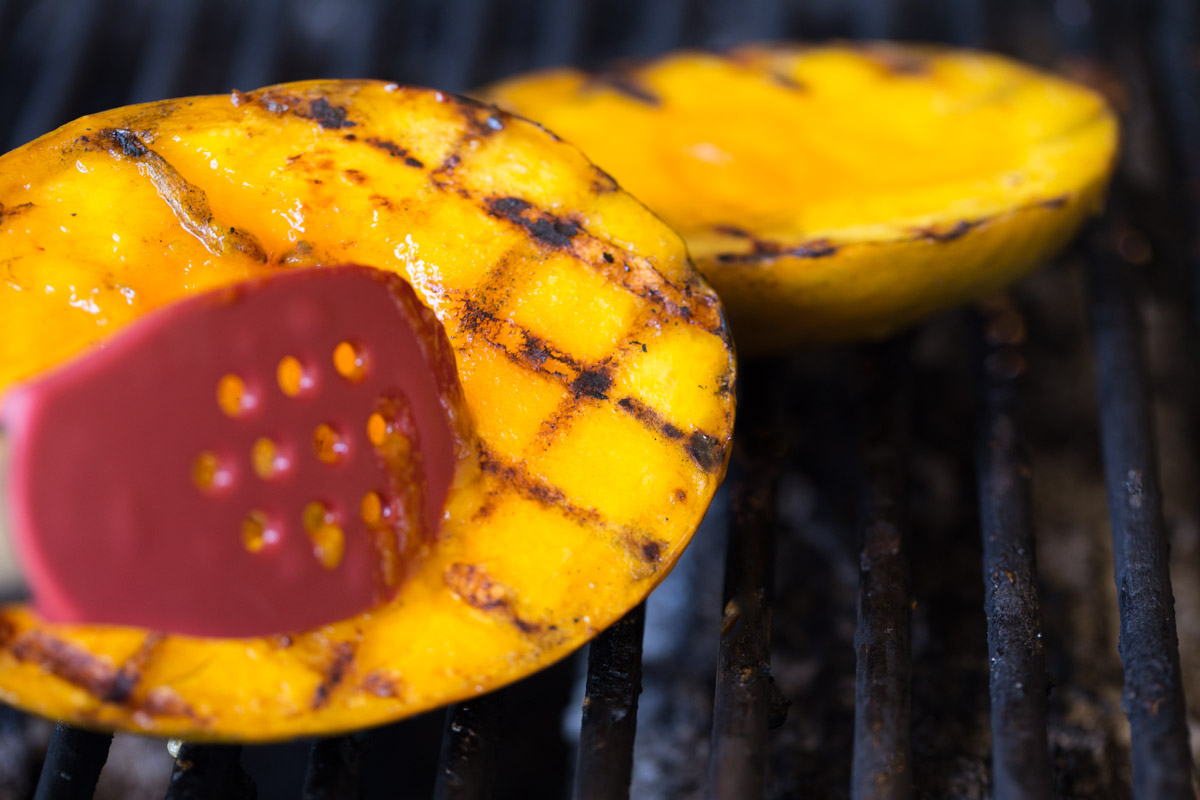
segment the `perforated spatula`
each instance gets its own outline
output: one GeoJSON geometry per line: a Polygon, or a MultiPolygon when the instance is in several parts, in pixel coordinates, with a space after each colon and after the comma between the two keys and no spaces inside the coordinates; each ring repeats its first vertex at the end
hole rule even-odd
{"type": "Polygon", "coordinates": [[[334,267],[282,273],[180,301],[142,318],[89,352],[6,394],[0,414],[7,437],[7,518],[16,550],[37,611],[50,621],[133,625],[182,634],[236,637],[301,630],[353,616],[384,600],[394,591],[410,547],[435,531],[454,468],[456,447],[446,406],[454,377],[452,356],[436,321],[398,276],[361,267],[334,267]]]}

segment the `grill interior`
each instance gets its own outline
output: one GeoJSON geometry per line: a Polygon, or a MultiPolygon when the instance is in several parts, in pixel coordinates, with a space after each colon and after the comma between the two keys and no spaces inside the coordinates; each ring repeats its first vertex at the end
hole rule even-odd
{"type": "Polygon", "coordinates": [[[730,478],[684,559],[653,597],[580,655],[512,687],[453,708],[350,737],[253,748],[182,745],[174,761],[162,742],[55,727],[8,709],[0,713],[0,797],[377,797],[896,798],[1196,797],[1192,727],[1200,722],[1200,526],[1196,288],[1200,281],[1193,231],[1200,218],[1200,88],[1197,84],[1197,11],[1190,0],[1127,3],[1096,0],[729,0],[413,0],[399,5],[376,0],[175,0],[0,0],[0,142],[11,148],[80,114],[120,104],[311,77],[381,77],[457,90],[535,66],[648,55],[678,46],[720,46],[761,38],[893,37],[990,47],[1071,74],[1104,90],[1123,114],[1126,150],[1109,212],[1060,263],[973,309],[946,314],[893,341],[743,365],[738,435],[730,478]]]}

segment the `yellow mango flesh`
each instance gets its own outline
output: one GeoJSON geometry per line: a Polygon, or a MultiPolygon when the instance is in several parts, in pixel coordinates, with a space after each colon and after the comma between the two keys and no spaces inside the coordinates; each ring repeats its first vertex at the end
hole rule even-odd
{"type": "Polygon", "coordinates": [[[193,98],[114,110],[79,120],[0,158],[0,390],[94,346],[138,316],[182,296],[280,269],[358,262],[405,276],[441,321],[454,348],[469,434],[437,539],[426,543],[393,602],[342,623],[292,635],[239,640],[190,638],[125,628],[49,625],[21,605],[0,609],[0,698],[24,708],[78,724],[197,739],[262,740],[335,732],[385,722],[503,685],[561,658],[633,606],[666,575],[694,531],[725,471],[733,419],[734,361],[719,302],[691,266],[681,239],[574,149],[531,123],[448,94],[369,82],[306,82],[227,96],[193,98]]]}
{"type": "Polygon", "coordinates": [[[683,235],[698,267],[719,291],[743,354],[781,352],[797,344],[883,336],[937,310],[993,290],[1046,260],[1072,237],[1086,216],[1098,211],[1115,156],[1118,132],[1115,118],[1098,94],[995,55],[937,48],[870,44],[811,48],[747,46],[722,55],[685,52],[591,76],[570,68],[520,76],[483,90],[481,96],[541,123],[572,142],[683,235]]]}

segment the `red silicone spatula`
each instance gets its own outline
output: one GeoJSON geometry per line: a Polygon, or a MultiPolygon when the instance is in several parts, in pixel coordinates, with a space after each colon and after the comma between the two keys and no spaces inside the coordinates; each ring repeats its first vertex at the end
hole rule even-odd
{"type": "Polygon", "coordinates": [[[10,451],[6,492],[12,536],[37,611],[50,621],[125,624],[182,634],[235,637],[301,630],[353,616],[386,599],[394,591],[408,547],[436,531],[456,459],[447,399],[456,381],[452,357],[437,322],[396,275],[359,267],[330,267],[283,273],[180,301],[134,323],[99,347],[6,395],[0,412],[10,451]]]}

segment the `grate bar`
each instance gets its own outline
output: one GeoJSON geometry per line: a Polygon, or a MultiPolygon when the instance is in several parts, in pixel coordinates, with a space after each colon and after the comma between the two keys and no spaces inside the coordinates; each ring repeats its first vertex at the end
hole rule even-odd
{"type": "Polygon", "coordinates": [[[903,339],[865,352],[868,375],[866,402],[868,413],[864,442],[865,471],[864,522],[860,535],[859,550],[860,573],[855,644],[856,655],[855,720],[850,796],[860,799],[908,798],[911,794],[911,615],[909,566],[907,550],[907,512],[902,433],[904,429],[905,379],[900,373],[903,339]]]}
{"type": "Polygon", "coordinates": [[[642,646],[646,605],[642,603],[597,637],[590,646],[579,750],[573,796],[579,800],[604,800],[629,798],[637,718],[638,697],[641,692],[642,662],[642,646]]]}
{"type": "Polygon", "coordinates": [[[1089,255],[1088,286],[1100,413],[1101,440],[1108,493],[1120,618],[1119,650],[1125,671],[1123,706],[1130,722],[1134,796],[1142,800],[1193,799],[1193,771],[1180,670],[1179,651],[1157,462],[1152,441],[1148,391],[1132,298],[1133,286],[1129,275],[1109,250],[1094,245],[1089,255]]]}
{"type": "Polygon", "coordinates": [[[980,327],[984,358],[981,372],[982,394],[977,427],[976,460],[979,483],[979,507],[983,552],[983,571],[989,652],[993,778],[993,795],[996,800],[1050,800],[1053,796],[1053,781],[1047,730],[1047,683],[1035,558],[1035,545],[1028,461],[1022,449],[1016,413],[1019,378],[1025,365],[1020,346],[1026,337],[1023,318],[1007,296],[1001,296],[986,308],[980,327]]]}
{"type": "Polygon", "coordinates": [[[744,391],[739,406],[740,418],[752,423],[736,437],[730,484],[732,520],[728,536],[724,590],[724,609],[718,657],[707,795],[712,800],[753,800],[764,795],[767,751],[766,738],[770,720],[770,604],[775,543],[775,500],[778,466],[770,453],[779,433],[771,431],[771,415],[758,405],[770,396],[768,366],[757,362],[743,368],[744,391]]]}
{"type": "Polygon", "coordinates": [[[36,790],[35,800],[72,800],[92,797],[102,769],[107,760],[113,734],[87,731],[58,722],[53,732],[36,790]]]}
{"type": "Polygon", "coordinates": [[[165,800],[254,800],[257,794],[253,781],[243,769],[241,763],[242,746],[220,745],[200,745],[185,743],[180,746],[165,800]]]}
{"type": "Polygon", "coordinates": [[[454,706],[448,711],[434,796],[436,800],[483,800],[490,797],[496,770],[496,749],[503,709],[503,693],[494,692],[454,706]]]}
{"type": "Polygon", "coordinates": [[[320,739],[314,743],[310,753],[302,796],[303,800],[353,800],[364,796],[362,781],[362,763],[366,734],[361,732],[345,736],[320,739]]]}

